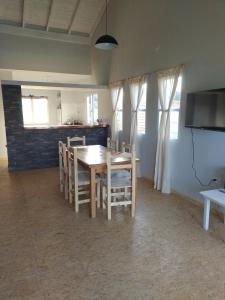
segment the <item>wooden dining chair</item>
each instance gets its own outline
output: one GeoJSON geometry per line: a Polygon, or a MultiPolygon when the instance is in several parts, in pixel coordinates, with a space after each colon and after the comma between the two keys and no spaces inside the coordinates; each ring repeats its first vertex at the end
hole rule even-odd
{"type": "MultiPolygon", "coordinates": [[[[70,203],[75,202],[75,212],[79,212],[79,206],[82,204],[91,202],[90,201],[90,173],[84,172],[79,172],[77,156],[77,148],[75,147],[69,147],[68,150],[69,172],[69,195],[70,203]]],[[[101,177],[97,176],[96,181],[97,187],[96,192],[97,190],[97,207],[100,207],[100,178],[101,177]]]]}
{"type": "MultiPolygon", "coordinates": [[[[135,151],[135,144],[132,145],[125,142],[122,142],[121,146],[121,150],[124,154],[124,152],[131,153],[134,149],[135,151]]],[[[139,177],[140,177],[140,163],[138,162],[136,162],[136,176],[139,177]]]]}
{"type": "Polygon", "coordinates": [[[103,176],[102,181],[103,206],[103,208],[107,207],[107,216],[108,220],[111,220],[111,208],[114,206],[124,206],[131,205],[131,216],[134,217],[135,213],[136,188],[136,169],[135,150],[131,153],[122,153],[113,154],[109,151],[107,151],[107,172],[106,176],[103,176]],[[127,163],[117,163],[115,164],[111,162],[118,157],[122,157],[126,159],[127,163]],[[121,175],[121,170],[129,170],[130,176],[125,176],[121,175]]]}
{"type": "Polygon", "coordinates": [[[122,152],[126,152],[131,153],[132,151],[132,145],[125,142],[122,142],[121,147],[122,152]]]}
{"type": "MultiPolygon", "coordinates": [[[[72,143],[76,143],[76,146],[85,146],[86,144],[86,137],[84,136],[80,137],[76,136],[74,137],[67,137],[67,147],[73,146],[70,144],[72,143]]],[[[80,173],[81,171],[83,172],[87,172],[79,163],[78,166],[80,173]]]]}
{"type": "Polygon", "coordinates": [[[59,170],[60,186],[60,191],[63,192],[64,190],[64,171],[63,154],[63,142],[61,141],[58,142],[58,146],[59,162],[59,170]]]}
{"type": "Polygon", "coordinates": [[[107,148],[114,151],[118,151],[118,141],[112,140],[109,136],[107,139],[107,148]]]}
{"type": "Polygon", "coordinates": [[[67,152],[67,148],[65,144],[61,141],[58,142],[59,152],[59,168],[60,192],[64,192],[64,196],[67,201],[68,199],[68,183],[68,165],[67,152]]]}
{"type": "Polygon", "coordinates": [[[67,201],[68,199],[68,183],[68,163],[67,152],[67,148],[65,144],[61,141],[58,142],[59,160],[59,168],[60,186],[60,191],[63,192],[64,192],[64,196],[67,201]]]}
{"type": "Polygon", "coordinates": [[[81,145],[85,146],[86,144],[86,137],[84,136],[80,137],[76,136],[74,137],[67,137],[67,147],[70,147],[73,142],[77,144],[75,145],[81,145]]]}

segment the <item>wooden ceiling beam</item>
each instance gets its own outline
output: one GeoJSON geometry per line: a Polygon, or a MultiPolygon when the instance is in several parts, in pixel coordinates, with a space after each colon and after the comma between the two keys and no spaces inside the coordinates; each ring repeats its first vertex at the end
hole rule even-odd
{"type": "Polygon", "coordinates": [[[69,43],[82,44],[86,45],[90,45],[91,41],[89,36],[86,36],[79,34],[68,35],[68,33],[61,33],[48,31],[44,30],[34,29],[28,28],[29,24],[27,24],[24,28],[21,26],[15,26],[4,24],[0,24],[0,33],[3,33],[12,35],[21,36],[51,40],[59,41],[69,43]]]}
{"type": "Polygon", "coordinates": [[[46,27],[46,31],[49,31],[50,23],[50,21],[52,13],[53,8],[54,0],[49,0],[51,1],[50,4],[48,15],[46,27]]]}
{"type": "Polygon", "coordinates": [[[77,0],[74,10],[70,24],[68,30],[68,34],[71,34],[74,23],[77,13],[80,3],[80,0],[77,0]]]}
{"type": "Polygon", "coordinates": [[[25,20],[25,14],[26,4],[26,0],[23,0],[22,5],[22,11],[21,26],[24,27],[25,27],[25,23],[26,25],[25,20]]]}

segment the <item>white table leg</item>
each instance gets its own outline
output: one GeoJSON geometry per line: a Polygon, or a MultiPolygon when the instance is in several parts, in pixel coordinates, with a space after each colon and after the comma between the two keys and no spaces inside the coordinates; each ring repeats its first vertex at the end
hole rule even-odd
{"type": "Polygon", "coordinates": [[[204,200],[204,215],[203,224],[203,228],[207,231],[209,227],[209,223],[210,207],[210,200],[206,198],[204,200]]]}

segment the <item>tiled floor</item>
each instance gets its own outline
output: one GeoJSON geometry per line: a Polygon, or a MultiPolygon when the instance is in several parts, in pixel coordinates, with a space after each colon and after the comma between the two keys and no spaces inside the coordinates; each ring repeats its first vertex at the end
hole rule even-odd
{"type": "Polygon", "coordinates": [[[113,211],[111,223],[107,221],[102,211],[98,212],[97,218],[93,220],[89,218],[87,206],[83,208],[77,216],[65,201],[58,188],[58,176],[57,169],[31,171],[8,174],[6,168],[0,166],[0,300],[12,299],[25,300],[50,299],[59,300],[130,299],[147,299],[184,300],[189,299],[204,300],[208,299],[217,300],[224,300],[225,286],[225,227],[220,219],[214,215],[211,219],[210,230],[207,234],[201,229],[202,215],[202,209],[177,195],[165,196],[151,189],[149,183],[143,180],[139,182],[138,189],[137,213],[134,221],[130,218],[128,209],[117,208],[113,211]]]}

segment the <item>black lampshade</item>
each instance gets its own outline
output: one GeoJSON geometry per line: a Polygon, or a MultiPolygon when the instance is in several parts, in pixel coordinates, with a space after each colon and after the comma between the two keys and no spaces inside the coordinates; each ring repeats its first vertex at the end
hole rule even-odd
{"type": "Polygon", "coordinates": [[[95,47],[99,49],[106,50],[110,50],[114,48],[118,47],[118,43],[115,38],[111,36],[106,34],[107,35],[104,35],[98,38],[95,44],[95,47]]]}
{"type": "Polygon", "coordinates": [[[118,47],[118,43],[114,37],[109,35],[108,36],[107,25],[108,25],[107,18],[108,13],[107,12],[107,8],[108,0],[104,0],[106,1],[105,6],[106,10],[105,14],[106,18],[105,26],[106,25],[105,35],[100,36],[97,40],[95,44],[95,47],[99,49],[106,50],[110,50],[118,47]]]}

